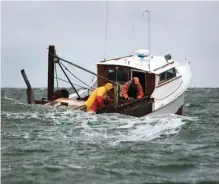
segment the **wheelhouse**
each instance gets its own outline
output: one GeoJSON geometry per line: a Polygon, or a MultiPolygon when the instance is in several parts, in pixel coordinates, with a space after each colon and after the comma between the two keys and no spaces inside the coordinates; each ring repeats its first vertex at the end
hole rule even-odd
{"type": "MultiPolygon", "coordinates": [[[[153,93],[154,93],[156,88],[160,87],[165,85],[167,87],[172,84],[170,83],[181,77],[180,75],[177,75],[177,70],[176,70],[174,61],[170,61],[172,62],[167,63],[160,67],[153,70],[153,72],[150,72],[127,66],[112,64],[98,63],[97,66],[97,71],[98,75],[97,80],[97,86],[99,87],[104,85],[110,80],[119,84],[119,94],[118,96],[121,101],[122,99],[122,87],[126,82],[131,80],[134,77],[138,77],[143,89],[144,95],[144,97],[146,97],[150,98],[153,93]]],[[[110,97],[114,98],[114,92],[112,89],[109,93],[110,97]]]]}
{"type": "MultiPolygon", "coordinates": [[[[122,92],[122,87],[126,82],[131,80],[134,77],[138,77],[139,79],[139,81],[142,86],[144,92],[144,96],[150,97],[155,88],[155,74],[151,73],[149,73],[146,71],[141,70],[130,67],[115,65],[106,65],[102,63],[97,65],[97,71],[99,76],[97,79],[97,86],[99,87],[104,85],[108,82],[106,79],[116,82],[119,84],[119,96],[120,100],[122,97],[121,90],[122,92]]],[[[109,92],[109,94],[112,98],[114,94],[112,89],[112,91],[109,92]]]]}

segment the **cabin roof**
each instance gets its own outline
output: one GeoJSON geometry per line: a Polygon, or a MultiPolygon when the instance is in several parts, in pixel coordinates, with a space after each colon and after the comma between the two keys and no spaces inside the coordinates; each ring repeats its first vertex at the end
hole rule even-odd
{"type": "MultiPolygon", "coordinates": [[[[119,59],[113,59],[100,63],[96,63],[99,65],[108,65],[123,66],[141,70],[145,71],[149,71],[149,65],[148,67],[149,61],[149,56],[145,57],[146,58],[141,58],[135,55],[131,56],[130,56],[119,59]]],[[[151,56],[150,61],[150,72],[152,73],[159,74],[163,72],[176,66],[177,64],[177,62],[173,60],[166,61],[164,57],[158,56],[151,56]]]]}

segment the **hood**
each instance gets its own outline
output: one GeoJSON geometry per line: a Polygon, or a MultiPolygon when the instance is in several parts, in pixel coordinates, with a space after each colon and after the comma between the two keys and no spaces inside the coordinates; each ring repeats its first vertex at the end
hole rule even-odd
{"type": "Polygon", "coordinates": [[[108,83],[103,87],[105,87],[107,91],[109,91],[113,88],[113,84],[109,83],[108,83]]]}
{"type": "Polygon", "coordinates": [[[138,77],[134,77],[134,81],[137,86],[139,83],[139,78],[138,77]]]}

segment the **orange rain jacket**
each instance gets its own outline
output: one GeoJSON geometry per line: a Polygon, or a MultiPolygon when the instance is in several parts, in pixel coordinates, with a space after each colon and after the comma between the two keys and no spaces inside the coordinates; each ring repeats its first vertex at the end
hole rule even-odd
{"type": "Polygon", "coordinates": [[[86,107],[87,107],[87,111],[92,111],[96,112],[99,107],[102,108],[104,105],[104,100],[105,100],[110,103],[112,101],[107,94],[107,92],[111,90],[113,88],[113,84],[109,83],[108,83],[104,86],[100,87],[93,91],[89,98],[88,99],[85,103],[86,107]]]}
{"type": "MultiPolygon", "coordinates": [[[[137,99],[138,99],[142,98],[144,94],[143,91],[142,87],[139,81],[139,78],[138,77],[134,77],[134,81],[137,87],[138,92],[137,99]]],[[[131,83],[131,81],[129,81],[125,83],[122,88],[122,95],[126,100],[129,96],[128,95],[128,90],[131,83]]]]}

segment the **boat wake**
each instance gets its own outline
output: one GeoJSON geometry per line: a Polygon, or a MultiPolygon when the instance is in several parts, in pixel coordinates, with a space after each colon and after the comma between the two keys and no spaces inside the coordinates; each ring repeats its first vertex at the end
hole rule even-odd
{"type": "Polygon", "coordinates": [[[104,139],[104,142],[109,143],[112,145],[118,145],[119,143],[132,142],[145,142],[160,138],[164,136],[173,135],[178,133],[182,127],[186,124],[187,120],[197,120],[196,118],[184,117],[182,116],[172,115],[149,118],[145,117],[145,118],[122,117],[116,114],[111,116],[101,117],[96,116],[91,120],[82,122],[81,127],[83,127],[81,134],[83,139],[92,143],[98,142],[98,139],[101,143],[104,139]]]}
{"type": "MultiPolygon", "coordinates": [[[[26,105],[26,110],[21,112],[14,112],[2,111],[2,118],[7,122],[13,122],[8,120],[15,120],[16,127],[32,126],[33,132],[20,132],[20,135],[24,138],[31,138],[31,134],[36,135],[36,130],[38,133],[38,138],[43,139],[66,141],[66,140],[86,144],[91,144],[115,146],[123,143],[134,142],[145,142],[163,138],[163,137],[177,134],[188,121],[198,120],[196,118],[174,115],[170,115],[154,117],[143,117],[139,118],[127,116],[119,114],[100,114],[96,115],[83,112],[63,109],[58,109],[50,107],[43,107],[35,106],[27,107],[26,105]],[[46,129],[41,127],[46,126],[46,129]]],[[[16,104],[20,106],[23,104],[16,104]]]]}

